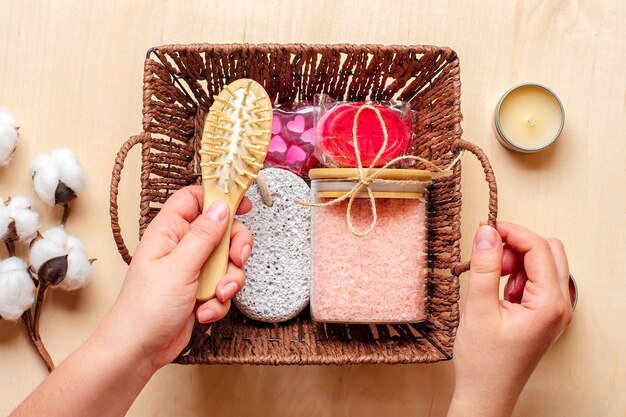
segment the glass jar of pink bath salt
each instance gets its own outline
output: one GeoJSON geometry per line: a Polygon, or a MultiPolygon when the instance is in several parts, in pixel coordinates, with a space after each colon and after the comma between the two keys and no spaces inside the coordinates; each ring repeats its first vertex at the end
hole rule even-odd
{"type": "Polygon", "coordinates": [[[413,169],[384,169],[370,185],[375,204],[376,222],[366,235],[362,236],[372,225],[373,215],[372,204],[366,187],[362,187],[352,200],[351,215],[348,220],[347,211],[350,199],[336,200],[352,190],[359,181],[359,171],[353,168],[322,168],[309,171],[315,205],[312,211],[312,258],[313,274],[311,284],[310,306],[313,320],[323,322],[346,323],[413,323],[426,320],[426,292],[427,214],[426,191],[431,179],[431,172],[413,169]]]}

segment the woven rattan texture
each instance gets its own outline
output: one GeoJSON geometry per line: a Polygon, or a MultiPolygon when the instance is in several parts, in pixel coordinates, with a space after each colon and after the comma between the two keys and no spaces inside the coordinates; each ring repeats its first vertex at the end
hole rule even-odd
{"type": "MultiPolygon", "coordinates": [[[[252,78],[262,84],[275,104],[296,101],[311,101],[315,94],[323,92],[338,100],[385,100],[396,99],[408,101],[417,115],[415,132],[419,146],[414,153],[444,168],[465,148],[481,158],[490,188],[490,221],[495,221],[495,182],[487,160],[479,149],[461,139],[460,85],[459,62],[453,50],[430,46],[333,45],[224,45],[198,44],[194,45],[169,45],[151,49],[146,58],[144,71],[143,132],[131,138],[121,149],[114,168],[111,192],[111,213],[114,236],[121,254],[128,263],[131,258],[123,242],[117,219],[117,188],[124,159],[129,149],[141,142],[142,154],[140,235],[144,231],[167,198],[179,188],[197,182],[198,163],[196,151],[200,141],[204,117],[215,95],[229,82],[242,77],[252,78]]],[[[310,321],[308,309],[291,321],[274,326],[249,321],[233,307],[227,318],[211,326],[197,325],[187,350],[176,361],[180,363],[259,364],[332,364],[433,362],[450,358],[459,317],[459,274],[468,268],[460,262],[461,165],[457,163],[452,176],[435,180],[429,194],[429,282],[428,286],[429,308],[427,322],[411,325],[361,325],[321,324],[310,321]]]]}

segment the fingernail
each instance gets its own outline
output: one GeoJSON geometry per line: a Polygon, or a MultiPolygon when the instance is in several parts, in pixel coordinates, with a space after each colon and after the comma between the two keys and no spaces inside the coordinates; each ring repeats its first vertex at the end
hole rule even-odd
{"type": "Polygon", "coordinates": [[[513,277],[509,277],[509,278],[507,286],[507,294],[509,294],[514,290],[516,286],[517,276],[513,277]]]}
{"type": "Polygon", "coordinates": [[[475,237],[474,242],[474,246],[475,250],[481,251],[492,250],[495,248],[497,239],[496,234],[497,233],[495,229],[489,226],[481,226],[478,230],[475,237]]]}
{"type": "Polygon", "coordinates": [[[201,310],[198,314],[198,318],[201,323],[205,323],[210,321],[211,320],[212,320],[215,315],[214,311],[212,309],[208,308],[207,309],[201,310]]]}
{"type": "Polygon", "coordinates": [[[242,264],[246,264],[245,263],[248,259],[251,252],[251,248],[249,244],[246,244],[241,250],[240,257],[241,255],[242,264]]]}
{"type": "Polygon", "coordinates": [[[221,301],[224,302],[233,298],[237,292],[238,288],[237,284],[235,282],[231,282],[227,284],[220,290],[221,301]]]}
{"type": "Polygon", "coordinates": [[[216,201],[210,206],[204,214],[205,217],[218,223],[223,222],[227,218],[229,209],[227,204],[222,201],[216,201]]]}

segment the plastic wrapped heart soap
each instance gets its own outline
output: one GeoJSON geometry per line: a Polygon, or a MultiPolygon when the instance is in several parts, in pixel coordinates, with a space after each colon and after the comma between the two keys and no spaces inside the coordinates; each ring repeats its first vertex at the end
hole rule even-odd
{"type": "Polygon", "coordinates": [[[318,161],[314,154],[316,131],[314,125],[315,107],[308,104],[301,104],[295,107],[281,107],[273,109],[273,119],[272,134],[267,156],[265,162],[265,167],[275,167],[289,170],[302,177],[312,168],[317,165],[318,161]]]}
{"type": "Polygon", "coordinates": [[[292,172],[277,168],[266,168],[261,171],[259,177],[246,194],[254,204],[250,213],[239,218],[252,232],[254,239],[254,247],[245,267],[246,281],[244,288],[238,293],[234,300],[236,306],[243,314],[252,319],[265,322],[281,322],[293,318],[308,305],[311,270],[310,227],[310,208],[297,204],[294,200],[309,200],[310,189],[305,181],[292,172]],[[265,191],[265,198],[261,192],[265,191]]]}

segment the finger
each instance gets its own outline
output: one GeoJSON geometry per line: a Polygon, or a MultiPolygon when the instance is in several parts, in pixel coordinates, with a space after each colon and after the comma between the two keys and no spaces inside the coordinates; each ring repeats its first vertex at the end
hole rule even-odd
{"type": "Polygon", "coordinates": [[[189,231],[189,222],[196,218],[200,214],[202,196],[200,186],[192,186],[183,188],[174,193],[166,202],[163,207],[151,222],[145,231],[136,252],[136,255],[143,256],[148,256],[153,259],[158,259],[171,253],[182,238],[189,231]]]}
{"type": "Polygon", "coordinates": [[[506,276],[511,274],[519,268],[520,261],[518,256],[516,252],[507,245],[505,244],[503,249],[502,268],[502,276],[506,276]]]}
{"type": "Polygon", "coordinates": [[[192,271],[199,271],[202,266],[211,253],[219,243],[225,232],[227,225],[230,211],[228,205],[222,201],[216,201],[200,216],[196,220],[172,252],[171,256],[185,260],[184,265],[192,271]]]}
{"type": "Polygon", "coordinates": [[[503,299],[506,301],[510,301],[510,295],[509,295],[512,289],[515,285],[515,277],[513,276],[509,276],[507,280],[507,282],[503,291],[503,299]]]}
{"type": "Polygon", "coordinates": [[[566,300],[570,301],[569,288],[569,266],[563,243],[559,240],[554,238],[547,238],[548,243],[552,252],[555,262],[560,284],[561,290],[566,300]]]}
{"type": "Polygon", "coordinates": [[[233,298],[237,293],[237,292],[243,288],[245,279],[245,275],[244,270],[231,263],[229,263],[228,269],[225,275],[218,283],[216,287],[216,295],[220,302],[225,302],[233,298]]]}
{"type": "MultiPolygon", "coordinates": [[[[189,223],[193,222],[202,211],[203,207],[203,188],[199,185],[191,185],[183,188],[177,191],[169,197],[157,216],[161,218],[165,217],[176,216],[181,217],[189,223]]],[[[244,196],[237,210],[237,214],[247,214],[252,208],[252,204],[250,200],[244,196]]],[[[156,217],[152,224],[157,219],[156,217]]]]}
{"type": "Polygon", "coordinates": [[[223,303],[216,298],[214,298],[199,306],[196,311],[196,315],[197,319],[200,323],[208,323],[217,321],[223,319],[227,314],[230,308],[231,303],[230,300],[223,303]]]}
{"type": "Polygon", "coordinates": [[[504,299],[510,302],[520,304],[523,298],[525,286],[527,281],[527,277],[523,269],[515,271],[509,277],[505,291],[505,295],[504,299]]]}
{"type": "Polygon", "coordinates": [[[513,250],[517,252],[519,256],[523,257],[523,267],[528,279],[526,295],[544,297],[553,297],[561,292],[557,276],[556,264],[549,244],[545,239],[525,228],[506,222],[498,222],[497,229],[501,236],[503,241],[513,250]]]}
{"type": "Polygon", "coordinates": [[[182,188],[169,197],[158,214],[162,217],[177,216],[181,217],[190,223],[202,212],[203,204],[203,191],[201,185],[195,185],[182,188]]]}
{"type": "Polygon", "coordinates": [[[481,226],[478,230],[474,238],[473,251],[470,263],[470,272],[467,298],[466,311],[474,310],[478,315],[491,314],[498,311],[499,301],[499,283],[501,275],[501,266],[503,255],[502,242],[500,236],[495,229],[489,226],[481,226]]]}
{"type": "Polygon", "coordinates": [[[253,245],[253,238],[251,233],[244,224],[238,220],[234,220],[231,230],[231,244],[229,252],[230,259],[239,267],[243,267],[249,256],[253,245]]]}
{"type": "Polygon", "coordinates": [[[251,211],[252,207],[252,203],[249,199],[248,197],[244,196],[237,209],[236,214],[238,215],[242,215],[246,214],[251,211]]]}
{"type": "MultiPolygon", "coordinates": [[[[509,275],[514,272],[517,268],[519,263],[519,258],[516,252],[507,245],[505,243],[503,252],[502,267],[501,276],[505,276],[509,275]]],[[[489,226],[488,221],[484,220],[479,222],[479,226],[489,226]]]]}

